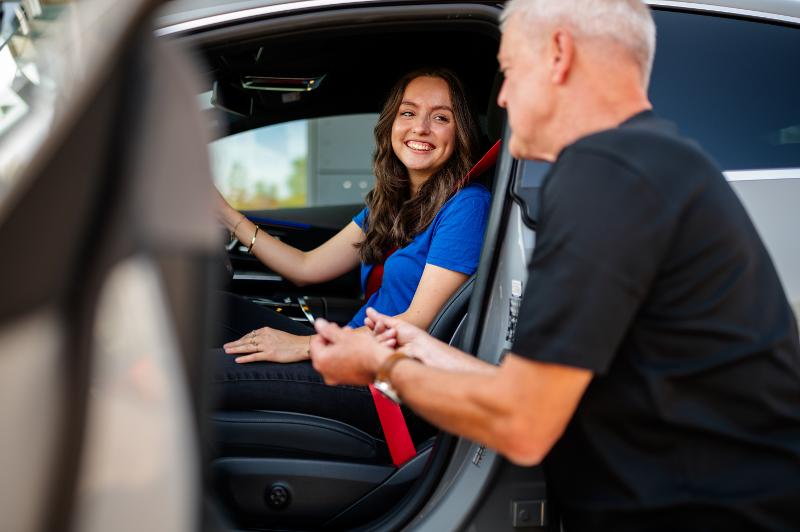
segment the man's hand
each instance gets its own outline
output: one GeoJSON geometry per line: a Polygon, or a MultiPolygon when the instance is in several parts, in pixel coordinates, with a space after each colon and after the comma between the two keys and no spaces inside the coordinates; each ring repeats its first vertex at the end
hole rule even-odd
{"type": "Polygon", "coordinates": [[[401,319],[382,314],[372,308],[368,308],[364,324],[371,329],[377,341],[385,346],[400,349],[405,353],[424,361],[427,365],[433,365],[429,359],[436,348],[437,341],[423,330],[401,319]]]}
{"type": "Polygon", "coordinates": [[[380,344],[374,336],[365,331],[354,331],[348,327],[342,328],[321,318],[316,320],[315,327],[318,333],[311,341],[311,358],[314,368],[324,377],[326,384],[333,385],[340,384],[363,385],[371,384],[380,365],[394,350],[390,347],[380,344]]]}
{"type": "Polygon", "coordinates": [[[428,333],[401,319],[384,315],[373,309],[368,307],[365,325],[372,330],[376,340],[385,346],[402,350],[405,354],[418,358],[426,365],[442,369],[465,371],[484,371],[486,365],[473,357],[467,355],[432,337],[428,333]]]}
{"type": "Polygon", "coordinates": [[[404,346],[423,336],[427,336],[426,332],[419,328],[399,318],[389,316],[382,314],[371,307],[368,307],[366,313],[365,324],[373,333],[379,342],[389,347],[397,347],[404,346]]]}

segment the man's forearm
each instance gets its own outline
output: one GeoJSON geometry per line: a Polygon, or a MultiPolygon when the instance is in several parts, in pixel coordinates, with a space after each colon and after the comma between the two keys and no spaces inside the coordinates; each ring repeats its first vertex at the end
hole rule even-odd
{"type": "Polygon", "coordinates": [[[466,353],[443,342],[437,341],[438,357],[425,362],[432,367],[454,371],[474,373],[488,375],[493,375],[497,369],[497,367],[474,356],[466,353]]]}
{"type": "Polygon", "coordinates": [[[467,362],[475,371],[464,371],[458,372],[431,367],[412,361],[404,361],[396,365],[391,375],[392,383],[399,392],[405,404],[432,423],[447,431],[464,436],[475,441],[479,441],[496,448],[502,444],[503,434],[499,434],[496,428],[498,420],[506,417],[510,412],[497,388],[497,367],[480,361],[468,355],[464,356],[478,363],[467,362]]]}
{"type": "Polygon", "coordinates": [[[415,361],[402,361],[396,365],[390,376],[392,383],[405,403],[429,421],[445,430],[485,444],[519,464],[530,465],[539,463],[561,435],[592,377],[592,372],[583,369],[528,361],[515,356],[507,356],[502,366],[486,365],[489,369],[484,372],[460,372],[428,367],[415,361]]]}
{"type": "Polygon", "coordinates": [[[400,359],[387,368],[381,369],[393,352],[390,347],[377,343],[374,338],[343,329],[319,319],[316,324],[319,337],[312,341],[312,359],[315,367],[325,378],[327,384],[364,384],[372,381],[377,373],[388,371],[388,378],[405,403],[431,422],[446,430],[489,445],[517,463],[528,465],[538,463],[562,434],[593,375],[591,371],[581,368],[534,361],[509,353],[500,366],[494,366],[460,353],[420,332],[411,331],[404,348],[426,359],[426,352],[434,353],[433,357],[442,362],[445,369],[417,361],[400,359]],[[461,369],[446,368],[457,361],[461,369]]]}

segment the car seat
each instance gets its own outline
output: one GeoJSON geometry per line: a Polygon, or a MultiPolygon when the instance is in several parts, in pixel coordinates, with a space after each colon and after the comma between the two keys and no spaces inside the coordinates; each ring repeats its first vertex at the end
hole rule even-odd
{"type": "MultiPolygon", "coordinates": [[[[422,473],[434,444],[435,436],[417,444],[417,455],[397,469],[391,463],[385,441],[339,421],[301,413],[268,411],[220,411],[212,414],[212,424],[218,455],[211,463],[212,480],[224,502],[242,521],[241,526],[256,527],[270,526],[319,527],[327,525],[340,528],[352,520],[363,521],[379,514],[391,506],[422,473]]],[[[429,329],[433,336],[447,342],[456,338],[465,318],[474,281],[472,275],[440,310],[429,329]]]]}

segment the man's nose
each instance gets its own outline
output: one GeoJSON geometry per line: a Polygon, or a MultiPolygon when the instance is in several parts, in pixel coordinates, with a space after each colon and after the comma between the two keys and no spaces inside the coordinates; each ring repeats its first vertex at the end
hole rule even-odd
{"type": "Polygon", "coordinates": [[[507,101],[506,100],[506,82],[505,77],[501,84],[500,90],[498,94],[497,102],[498,106],[505,109],[507,101]]]}

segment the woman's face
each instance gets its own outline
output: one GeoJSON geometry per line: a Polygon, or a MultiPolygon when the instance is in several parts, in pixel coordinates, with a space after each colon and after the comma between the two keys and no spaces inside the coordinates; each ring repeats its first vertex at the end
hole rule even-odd
{"type": "Polygon", "coordinates": [[[456,127],[449,87],[446,81],[437,77],[421,76],[412,80],[407,86],[393,123],[391,137],[393,151],[407,169],[412,183],[419,185],[444,166],[454,152],[456,140],[456,127]]]}

